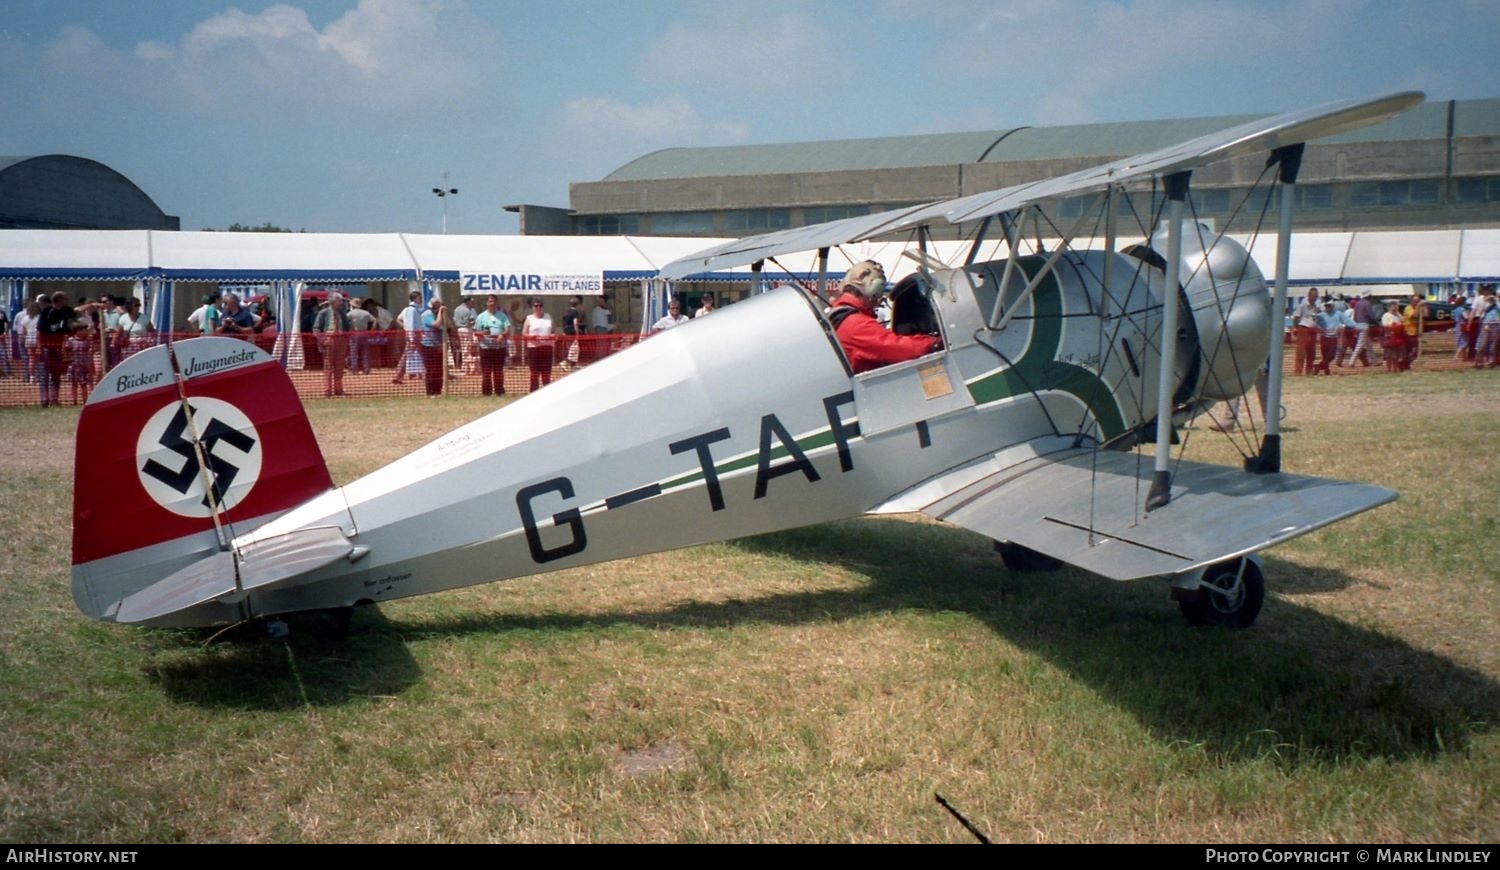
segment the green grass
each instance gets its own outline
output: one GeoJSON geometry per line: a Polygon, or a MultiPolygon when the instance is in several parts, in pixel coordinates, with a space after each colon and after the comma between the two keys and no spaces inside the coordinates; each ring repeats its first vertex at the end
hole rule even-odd
{"type": "MultiPolygon", "coordinates": [[[[1009,574],[982,538],[938,523],[892,517],[849,521],[403,601],[361,611],[346,642],[325,641],[319,616],[299,618],[286,642],[240,632],[206,646],[207,633],[134,629],[91,622],[74,610],[67,585],[73,411],[0,410],[9,457],[0,473],[0,535],[8,543],[0,577],[0,839],[7,841],[965,841],[970,837],[932,799],[938,791],[997,841],[1492,842],[1500,838],[1500,613],[1495,564],[1500,463],[1479,461],[1500,433],[1500,377],[1475,372],[1292,380],[1288,389],[1287,470],[1380,482],[1402,492],[1400,501],[1266,553],[1269,600],[1255,628],[1241,632],[1189,629],[1158,583],[1115,584],[1075,572],[1009,574]]],[[[482,411],[481,400],[315,402],[310,412],[336,478],[347,481],[482,411]]],[[[1189,455],[1235,461],[1231,445],[1195,426],[1189,455]]]]}

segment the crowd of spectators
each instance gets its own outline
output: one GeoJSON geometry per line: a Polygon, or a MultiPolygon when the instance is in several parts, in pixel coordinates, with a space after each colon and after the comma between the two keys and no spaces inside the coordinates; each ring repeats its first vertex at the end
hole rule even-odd
{"type": "Polygon", "coordinates": [[[1337,294],[1321,298],[1314,287],[1294,307],[1287,323],[1288,341],[1292,348],[1291,373],[1300,375],[1331,374],[1334,368],[1382,367],[1392,373],[1411,370],[1429,333],[1451,331],[1455,346],[1453,360],[1472,362],[1477,369],[1496,366],[1496,345],[1500,340],[1500,309],[1495,305],[1495,285],[1483,285],[1473,297],[1455,293],[1442,302],[1450,313],[1438,320],[1430,303],[1419,294],[1402,299],[1375,300],[1367,289],[1350,301],[1337,294]]]}
{"type": "MultiPolygon", "coordinates": [[[[508,306],[500,296],[466,297],[451,311],[436,297],[425,305],[421,291],[399,315],[385,308],[375,299],[314,290],[304,295],[302,324],[306,368],[321,370],[322,392],[328,398],[346,395],[346,374],[365,376],[386,369],[396,385],[411,377],[432,397],[449,391],[452,378],[478,377],[478,393],[487,397],[507,394],[506,370],[523,368],[510,392],[524,385],[533,391],[550,383],[555,373],[586,365],[616,349],[621,344],[606,337],[616,331],[613,311],[604,295],[587,306],[581,297],[572,297],[556,322],[541,298],[511,299],[508,306]]],[[[1451,310],[1454,360],[1482,369],[1500,365],[1500,305],[1493,284],[1471,296],[1456,294],[1439,306],[1444,320],[1435,321],[1431,306],[1418,294],[1405,300],[1376,300],[1368,290],[1350,298],[1312,288],[1293,307],[1286,328],[1291,374],[1331,375],[1335,369],[1383,367],[1388,373],[1410,371],[1434,322],[1446,325],[1451,310]]],[[[12,317],[0,312],[0,376],[35,385],[38,404],[84,402],[98,378],[130,354],[156,343],[158,338],[138,299],[102,296],[74,301],[65,292],[38,295],[12,317]]],[[[889,322],[883,270],[873,262],[854,264],[825,309],[855,372],[926,354],[939,346],[936,336],[893,334],[889,322]]],[[[205,296],[185,321],[190,335],[221,335],[252,341],[271,352],[277,345],[276,319],[265,296],[242,297],[234,292],[205,296]]],[[[716,301],[712,294],[670,300],[668,312],[648,327],[655,334],[715,313],[716,301]]]]}
{"type": "Polygon", "coordinates": [[[91,301],[82,297],[75,303],[65,291],[36,295],[16,316],[13,323],[5,318],[0,333],[5,338],[0,373],[35,385],[38,405],[45,406],[61,405],[65,381],[70,404],[85,402],[103,367],[115,365],[133,347],[144,346],[151,327],[141,318],[137,301],[102,295],[91,301]]]}

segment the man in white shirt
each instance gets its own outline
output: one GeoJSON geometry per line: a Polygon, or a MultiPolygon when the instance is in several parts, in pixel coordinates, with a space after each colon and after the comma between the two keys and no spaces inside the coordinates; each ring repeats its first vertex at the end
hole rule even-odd
{"type": "Polygon", "coordinates": [[[371,341],[376,321],[375,315],[365,309],[366,301],[356,297],[349,300],[348,315],[350,334],[347,338],[349,345],[349,369],[356,374],[370,374],[371,341]]]}
{"type": "Polygon", "coordinates": [[[653,334],[678,326],[687,322],[688,318],[681,314],[681,307],[677,299],[670,300],[668,314],[654,323],[650,329],[653,334]]]}
{"type": "Polygon", "coordinates": [[[477,354],[474,346],[474,327],[478,312],[470,305],[470,297],[461,297],[460,303],[453,311],[453,320],[458,336],[458,341],[454,343],[451,352],[454,364],[460,371],[470,375],[477,370],[477,354]]]}
{"type": "Polygon", "coordinates": [[[18,347],[21,355],[24,382],[31,383],[36,360],[36,329],[39,313],[39,304],[33,301],[17,314],[13,322],[12,327],[15,336],[13,340],[18,347]]]}
{"type": "Polygon", "coordinates": [[[222,315],[213,296],[205,296],[201,307],[188,316],[188,324],[202,335],[212,335],[218,332],[222,315]]]}
{"type": "Polygon", "coordinates": [[[591,312],[591,331],[596,334],[606,334],[612,332],[614,324],[612,311],[609,307],[607,296],[601,295],[591,312]]]}
{"type": "MultiPolygon", "coordinates": [[[[589,314],[589,333],[600,336],[612,333],[614,326],[613,314],[607,296],[601,294],[589,314]]],[[[582,349],[586,354],[585,363],[602,358],[610,353],[613,348],[611,339],[596,338],[588,341],[582,349]]]]}
{"type": "MultiPolygon", "coordinates": [[[[405,332],[406,343],[395,372],[393,383],[398,384],[402,383],[413,362],[420,364],[417,347],[422,325],[421,320],[423,313],[421,290],[414,290],[409,295],[409,304],[401,313],[399,318],[401,327],[405,332]]],[[[409,372],[415,377],[416,370],[409,372]]]]}
{"type": "Polygon", "coordinates": [[[1318,288],[1312,287],[1306,297],[1293,313],[1293,320],[1295,348],[1294,359],[1294,372],[1299,375],[1315,375],[1318,370],[1316,360],[1319,334],[1317,317],[1321,310],[1318,288]]]}

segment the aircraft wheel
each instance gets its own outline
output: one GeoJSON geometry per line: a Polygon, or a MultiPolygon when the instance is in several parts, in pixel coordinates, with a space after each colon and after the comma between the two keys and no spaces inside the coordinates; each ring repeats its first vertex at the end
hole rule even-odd
{"type": "Polygon", "coordinates": [[[995,549],[1007,569],[1014,572],[1036,572],[1057,570],[1063,563],[1059,560],[1013,542],[996,540],[994,544],[995,549]]]}
{"type": "Polygon", "coordinates": [[[1195,599],[1178,602],[1182,612],[1192,625],[1223,626],[1230,628],[1246,628],[1253,624],[1263,604],[1265,591],[1263,574],[1255,561],[1235,559],[1208,567],[1195,599]],[[1242,576],[1239,567],[1243,561],[1244,568],[1242,576]]]}

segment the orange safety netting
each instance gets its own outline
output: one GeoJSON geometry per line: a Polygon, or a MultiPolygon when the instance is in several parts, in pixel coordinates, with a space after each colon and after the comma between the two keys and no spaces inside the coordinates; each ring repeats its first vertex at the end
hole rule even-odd
{"type": "MultiPolygon", "coordinates": [[[[410,341],[403,330],[344,333],[335,337],[305,334],[285,348],[278,345],[273,332],[248,339],[284,364],[302,399],[443,395],[524,394],[616,352],[646,337],[634,334],[554,336],[548,341],[511,336],[500,346],[481,348],[470,334],[455,332],[443,347],[424,348],[419,341],[410,341]]],[[[130,356],[162,341],[137,340],[102,348],[96,340],[73,345],[51,359],[61,404],[81,404],[106,371],[130,356]],[[109,366],[102,364],[107,353],[109,366]]],[[[0,369],[0,407],[35,405],[40,403],[40,381],[48,369],[48,360],[34,348],[21,351],[6,344],[0,369]]],[[[198,337],[197,333],[176,333],[169,338],[175,341],[198,337]]]]}
{"type": "MultiPolygon", "coordinates": [[[[634,334],[553,336],[551,340],[532,343],[515,335],[506,340],[504,349],[481,349],[471,335],[454,333],[444,348],[423,349],[401,330],[346,333],[333,341],[343,366],[330,365],[330,340],[313,334],[301,334],[301,359],[292,351],[286,353],[288,374],[304,399],[440,395],[479,396],[503,386],[504,394],[522,395],[648,337],[634,334]],[[426,375],[429,360],[444,359],[431,385],[426,375]]],[[[34,348],[23,353],[6,341],[0,369],[0,408],[40,404],[39,378],[47,365],[34,348]]],[[[106,369],[101,363],[104,349],[92,340],[87,350],[74,346],[56,360],[60,404],[81,404],[106,369]]],[[[1408,371],[1438,371],[1473,367],[1473,357],[1455,357],[1456,336],[1454,331],[1425,333],[1408,371]]],[[[1369,364],[1329,365],[1331,375],[1386,373],[1387,348],[1372,338],[1367,357],[1369,364]]],[[[108,348],[110,368],[149,345],[141,340],[108,348]]],[[[1298,377],[1296,340],[1289,338],[1284,350],[1284,371],[1287,379],[1298,377]]],[[[284,356],[271,333],[256,336],[251,340],[279,360],[284,356]]],[[[1334,358],[1347,359],[1350,348],[1341,342],[1334,358]]],[[[196,333],[173,334],[173,341],[197,337],[196,333]]],[[[1321,345],[1314,349],[1318,364],[1322,362],[1321,345]]]]}

